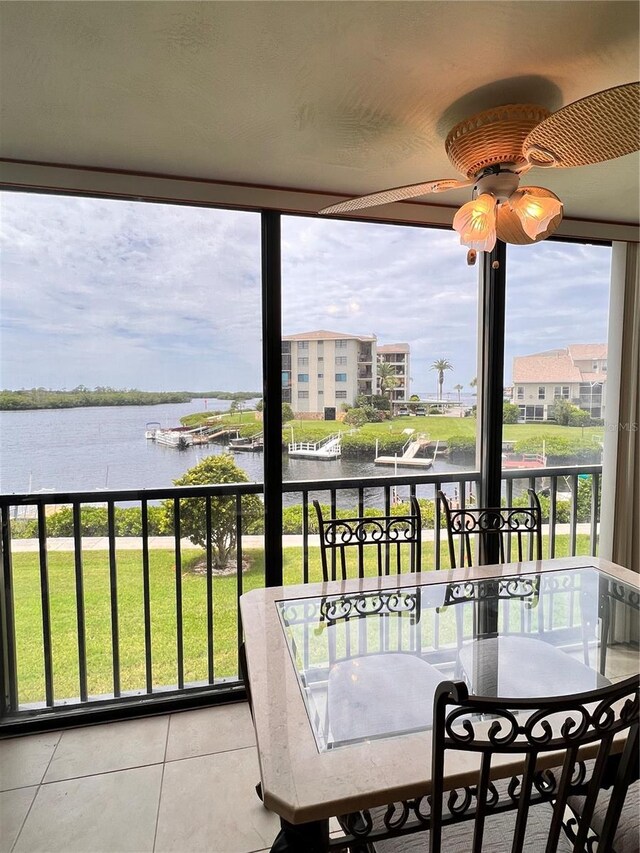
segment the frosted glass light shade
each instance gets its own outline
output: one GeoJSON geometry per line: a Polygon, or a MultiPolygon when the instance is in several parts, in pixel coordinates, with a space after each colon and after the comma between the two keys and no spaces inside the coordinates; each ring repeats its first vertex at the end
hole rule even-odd
{"type": "Polygon", "coordinates": [[[509,200],[509,204],[520,220],[523,230],[533,240],[540,234],[546,231],[552,219],[562,212],[563,205],[559,198],[548,191],[548,197],[538,196],[528,192],[526,188],[522,188],[513,194],[509,200]]]}
{"type": "Polygon", "coordinates": [[[460,243],[469,248],[489,252],[494,248],[496,241],[496,218],[495,213],[496,201],[495,197],[487,193],[483,193],[474,200],[463,205],[456,214],[453,221],[453,227],[460,235],[460,243]]]}

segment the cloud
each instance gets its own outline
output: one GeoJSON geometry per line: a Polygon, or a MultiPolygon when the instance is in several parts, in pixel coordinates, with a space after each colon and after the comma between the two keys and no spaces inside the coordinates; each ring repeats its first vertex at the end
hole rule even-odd
{"type": "Polygon", "coordinates": [[[1,308],[4,386],[18,387],[45,384],[70,387],[78,383],[147,387],[201,387],[260,387],[260,220],[257,214],[102,200],[14,194],[4,194],[2,224],[2,297],[1,308]],[[5,358],[16,351],[22,353],[21,359],[5,358]]]}
{"type": "MultiPolygon", "coordinates": [[[[261,387],[260,216],[256,213],[110,200],[7,193],[2,195],[0,319],[3,387],[72,387],[77,384],[143,388],[254,389],[261,387]]],[[[283,332],[287,334],[325,328],[347,333],[377,335],[379,343],[406,342],[411,346],[412,391],[433,393],[436,377],[429,367],[435,358],[448,357],[456,369],[447,374],[445,388],[469,383],[476,374],[478,271],[466,265],[466,255],[453,231],[289,216],[282,220],[283,332]]],[[[546,242],[532,247],[508,247],[506,381],[509,381],[512,356],[581,342],[606,340],[610,252],[609,248],[546,242]]]]}

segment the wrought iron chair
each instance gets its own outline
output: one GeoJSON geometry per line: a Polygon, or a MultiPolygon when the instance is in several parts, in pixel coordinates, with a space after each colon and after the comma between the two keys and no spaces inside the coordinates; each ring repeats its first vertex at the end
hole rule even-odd
{"type": "MultiPolygon", "coordinates": [[[[450,584],[451,603],[463,605],[456,610],[458,634],[458,675],[469,678],[477,661],[484,656],[501,661],[497,673],[499,695],[524,696],[537,678],[537,696],[562,694],[562,679],[567,679],[567,688],[575,692],[584,691],[608,684],[607,679],[594,673],[589,664],[588,641],[595,629],[584,620],[581,624],[584,662],[572,661],[573,671],[567,672],[568,662],[556,645],[538,642],[545,632],[545,610],[550,604],[544,598],[553,599],[552,589],[547,594],[541,584],[553,585],[553,578],[530,578],[507,583],[503,594],[499,592],[500,582],[481,582],[476,589],[472,584],[450,584]],[[480,607],[487,606],[488,592],[495,584],[496,588],[495,600],[506,597],[503,619],[511,628],[499,637],[488,635],[471,643],[464,643],[463,610],[466,604],[473,608],[472,637],[478,638],[477,621],[480,607]],[[515,603],[520,599],[519,629],[513,626],[510,619],[510,603],[515,603]],[[529,677],[519,663],[524,660],[537,660],[537,676],[529,677]],[[537,618],[537,635],[533,637],[531,620],[537,618]],[[528,682],[523,690],[522,680],[528,682]]],[[[530,506],[490,508],[474,507],[453,509],[442,491],[437,494],[444,511],[448,533],[451,567],[457,568],[455,538],[460,539],[460,568],[473,564],[472,538],[477,537],[481,552],[487,537],[498,537],[500,562],[542,558],[542,514],[539,500],[534,490],[529,488],[530,506]]]]}
{"type": "Polygon", "coordinates": [[[488,508],[476,507],[452,508],[443,491],[438,491],[438,498],[444,510],[448,535],[451,568],[457,568],[454,538],[459,537],[461,542],[460,553],[460,567],[473,565],[472,537],[477,536],[481,548],[488,537],[497,536],[499,541],[499,562],[511,562],[514,539],[516,544],[517,560],[522,561],[526,559],[542,559],[542,513],[538,497],[533,489],[528,489],[531,507],[510,507],[488,508]],[[525,556],[525,544],[529,555],[525,556]]]}
{"type": "Polygon", "coordinates": [[[348,837],[343,843],[375,844],[376,853],[408,853],[414,851],[461,853],[541,851],[552,853],[595,851],[610,853],[615,849],[616,832],[630,784],[637,776],[640,678],[636,677],[583,694],[546,699],[506,700],[470,696],[464,682],[442,682],[436,690],[433,716],[431,794],[341,818],[348,837]],[[565,823],[568,802],[575,796],[584,798],[581,812],[565,823]],[[511,759],[523,769],[507,780],[499,765],[511,759]],[[593,811],[604,797],[606,806],[596,833],[593,811]],[[477,767],[476,772],[464,770],[465,765],[477,767]]]}
{"type": "MultiPolygon", "coordinates": [[[[325,602],[329,669],[327,681],[327,733],[330,719],[332,734],[336,741],[346,741],[363,735],[360,724],[368,726],[367,735],[431,724],[429,708],[425,714],[420,702],[406,703],[398,691],[398,684],[409,684],[417,696],[430,696],[444,676],[420,655],[420,589],[403,594],[393,592],[388,598],[378,592],[337,600],[331,597],[325,602]],[[359,702],[365,702],[366,695],[398,695],[398,703],[370,703],[375,709],[375,720],[359,716],[354,710],[353,675],[357,672],[359,702]],[[372,630],[365,619],[367,612],[380,615],[372,630]]],[[[399,574],[403,571],[419,572],[421,567],[421,514],[418,502],[413,496],[410,500],[410,512],[397,515],[325,519],[318,501],[314,501],[319,526],[323,577],[325,581],[347,578],[350,574],[360,577],[365,575],[365,551],[374,552],[377,576],[399,574]]]]}
{"type": "Polygon", "coordinates": [[[443,683],[437,689],[434,704],[430,853],[441,850],[443,828],[464,819],[474,821],[472,853],[482,850],[485,821],[493,814],[516,811],[512,851],[519,853],[524,846],[529,810],[544,802],[554,803],[550,816],[546,851],[557,851],[568,797],[579,793],[586,797],[585,806],[574,827],[574,852],[586,849],[587,839],[595,834],[590,826],[594,809],[603,784],[610,784],[609,802],[597,849],[602,853],[612,850],[614,837],[629,785],[635,776],[638,746],[640,678],[632,677],[622,682],[582,694],[547,699],[505,700],[469,696],[466,686],[462,682],[443,683]],[[462,789],[462,797],[449,790],[444,773],[446,754],[453,752],[475,753],[481,759],[476,783],[462,789]],[[523,772],[511,779],[505,791],[500,792],[491,779],[495,757],[518,754],[525,757],[523,772]],[[622,739],[621,756],[610,779],[606,778],[615,738],[622,739]],[[595,762],[587,766],[585,759],[587,751],[595,752],[595,762]],[[562,765],[554,767],[554,754],[562,750],[562,765]]]}
{"type": "Polygon", "coordinates": [[[421,568],[421,534],[422,528],[420,508],[416,497],[410,497],[411,510],[408,514],[383,516],[340,518],[325,519],[318,501],[313,502],[318,519],[320,538],[323,581],[336,580],[339,562],[340,579],[347,579],[349,573],[347,555],[349,551],[357,553],[357,576],[363,577],[365,570],[364,548],[375,549],[378,576],[401,572],[403,568],[403,553],[409,550],[408,571],[417,573],[421,568]]]}
{"type": "MultiPolygon", "coordinates": [[[[624,809],[621,813],[615,833],[613,846],[616,853],[636,853],[640,845],[640,784],[636,774],[636,781],[629,786],[624,803],[624,809]]],[[[609,792],[604,790],[599,793],[590,822],[592,829],[597,836],[601,836],[603,832],[609,805],[609,792]]],[[[568,804],[575,817],[570,817],[566,823],[566,830],[569,837],[574,837],[580,825],[580,821],[587,799],[583,796],[569,797],[568,804]]]]}

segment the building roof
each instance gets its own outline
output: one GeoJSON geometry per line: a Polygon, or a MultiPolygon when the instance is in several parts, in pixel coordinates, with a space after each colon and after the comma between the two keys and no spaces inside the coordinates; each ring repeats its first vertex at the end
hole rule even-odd
{"type": "Polygon", "coordinates": [[[542,382],[581,382],[581,373],[566,351],[559,351],[555,354],[544,355],[540,354],[535,355],[515,357],[513,365],[513,383],[542,382]]]}
{"type": "Polygon", "coordinates": [[[573,344],[568,347],[569,355],[575,360],[583,360],[590,359],[601,360],[607,358],[607,344],[573,344]]]}
{"type": "Polygon", "coordinates": [[[316,331],[306,332],[290,335],[284,335],[282,339],[287,341],[312,340],[335,340],[354,339],[360,341],[375,341],[376,337],[372,335],[355,335],[347,333],[342,333],[324,330],[318,330],[316,331]]]}
{"type": "Polygon", "coordinates": [[[579,344],[572,345],[566,349],[550,350],[545,352],[524,356],[515,357],[513,363],[513,384],[521,383],[580,382],[606,381],[606,373],[600,372],[584,372],[575,364],[576,360],[606,359],[607,347],[603,344],[579,344]]]}
{"type": "Polygon", "coordinates": [[[392,353],[399,352],[408,353],[410,350],[409,344],[405,343],[396,343],[392,344],[378,345],[377,350],[378,353],[392,353]]]}

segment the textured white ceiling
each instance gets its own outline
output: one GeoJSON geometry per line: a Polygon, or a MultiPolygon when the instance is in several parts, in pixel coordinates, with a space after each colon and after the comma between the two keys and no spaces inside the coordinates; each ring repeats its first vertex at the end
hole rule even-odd
{"type": "MultiPolygon", "coordinates": [[[[1,157],[188,176],[352,194],[454,175],[442,145],[450,126],[478,110],[513,101],[541,103],[552,110],[590,93],[639,78],[638,7],[637,2],[524,2],[274,2],[187,2],[5,2],[1,11],[2,128],[1,157]]],[[[526,183],[545,185],[559,194],[569,216],[625,222],[639,221],[639,156],[631,155],[613,162],[569,170],[533,170],[526,183]]],[[[428,199],[448,206],[468,199],[468,190],[428,199]]]]}

